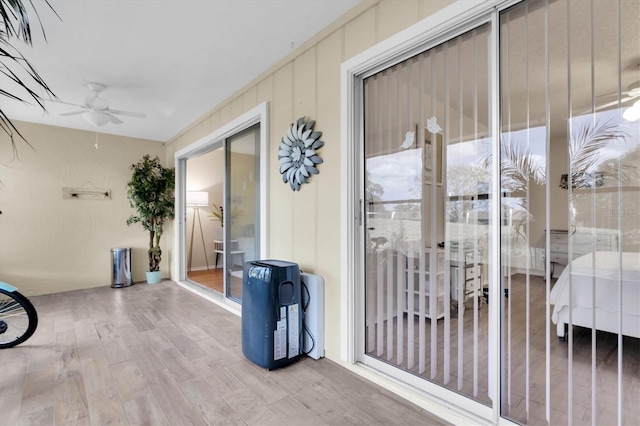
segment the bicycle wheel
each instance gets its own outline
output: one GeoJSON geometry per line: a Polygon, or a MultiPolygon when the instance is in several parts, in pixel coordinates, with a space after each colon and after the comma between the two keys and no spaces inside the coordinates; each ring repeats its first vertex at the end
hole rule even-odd
{"type": "Polygon", "coordinates": [[[37,313],[33,305],[27,298],[17,291],[10,292],[0,288],[0,349],[9,348],[17,345],[25,341],[35,332],[38,321],[37,313]]]}

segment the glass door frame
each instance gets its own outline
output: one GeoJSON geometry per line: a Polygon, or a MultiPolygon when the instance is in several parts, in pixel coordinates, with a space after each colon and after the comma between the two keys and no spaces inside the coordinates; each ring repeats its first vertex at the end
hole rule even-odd
{"type": "MultiPolygon", "coordinates": [[[[494,307],[500,306],[499,291],[489,293],[489,328],[491,332],[489,343],[491,380],[493,384],[489,393],[494,404],[489,407],[365,355],[365,309],[364,230],[363,224],[365,187],[362,173],[364,169],[363,82],[365,78],[485,24],[489,24],[489,119],[493,158],[500,158],[499,71],[499,12],[523,0],[489,0],[480,4],[463,1],[458,1],[342,64],[341,76],[342,150],[341,176],[344,183],[341,190],[341,280],[343,284],[341,294],[341,357],[357,371],[379,384],[401,392],[437,415],[451,420],[453,414],[462,422],[491,422],[495,424],[513,424],[500,415],[501,386],[500,359],[500,311],[494,307]],[[371,367],[382,374],[370,374],[371,367]],[[403,386],[398,386],[397,379],[403,381],[403,386]]],[[[501,196],[490,197],[489,260],[489,285],[502,288],[502,278],[500,272],[500,226],[501,196]]],[[[494,160],[491,167],[491,193],[500,194],[500,162],[494,160]]]]}
{"type": "MultiPolygon", "coordinates": [[[[224,158],[224,173],[223,206],[227,206],[227,210],[231,213],[223,215],[223,230],[224,252],[223,258],[224,270],[224,280],[223,284],[225,297],[235,302],[242,299],[231,294],[230,290],[231,286],[231,275],[233,263],[233,247],[232,243],[235,237],[232,233],[232,223],[234,204],[234,197],[237,195],[233,193],[233,165],[234,143],[237,138],[241,138],[245,135],[250,135],[255,137],[253,144],[256,151],[254,165],[260,172],[260,159],[265,156],[260,154],[260,125],[259,123],[239,131],[223,140],[224,158]],[[257,133],[255,127],[258,126],[257,133]]],[[[261,212],[260,205],[261,189],[260,184],[256,189],[256,194],[254,194],[257,209],[254,213],[254,227],[259,228],[256,234],[259,246],[261,243],[260,220],[261,212]]],[[[258,256],[246,258],[242,254],[244,261],[257,260],[263,258],[258,250],[258,256]]],[[[253,249],[256,246],[254,242],[253,249]]]]}
{"type": "Polygon", "coordinates": [[[187,227],[186,200],[186,172],[187,160],[219,148],[227,146],[225,140],[257,124],[260,124],[260,150],[259,154],[260,170],[259,183],[260,241],[258,258],[263,257],[268,257],[268,186],[269,166],[268,162],[269,150],[268,102],[264,102],[202,138],[179,150],[174,154],[176,174],[175,199],[176,207],[176,216],[174,222],[174,238],[172,266],[172,279],[182,286],[239,315],[241,311],[241,304],[227,297],[225,286],[223,295],[209,294],[205,295],[196,291],[187,279],[187,242],[188,238],[187,227]]]}

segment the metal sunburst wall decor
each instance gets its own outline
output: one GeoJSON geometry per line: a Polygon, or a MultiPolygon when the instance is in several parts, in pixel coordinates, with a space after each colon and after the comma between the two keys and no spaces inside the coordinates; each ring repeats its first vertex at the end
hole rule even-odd
{"type": "Polygon", "coordinates": [[[287,134],[283,137],[279,148],[278,157],[280,165],[280,171],[284,183],[288,183],[293,191],[299,191],[302,185],[309,182],[309,179],[312,174],[320,174],[315,165],[320,164],[324,161],[317,155],[316,151],[324,145],[324,142],[318,139],[322,136],[322,132],[312,131],[316,121],[312,120],[305,122],[305,117],[301,117],[289,127],[287,134]]]}

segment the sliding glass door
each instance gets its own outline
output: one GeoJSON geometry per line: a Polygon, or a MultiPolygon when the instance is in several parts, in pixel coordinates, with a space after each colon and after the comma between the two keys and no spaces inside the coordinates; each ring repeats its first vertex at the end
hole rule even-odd
{"type": "Polygon", "coordinates": [[[494,406],[500,416],[523,424],[634,424],[640,416],[640,170],[640,2],[632,0],[529,0],[494,12],[489,22],[385,68],[362,76],[362,192],[361,263],[363,274],[363,362],[437,395],[463,396],[473,407],[494,406]]]}
{"type": "Polygon", "coordinates": [[[504,416],[524,424],[636,424],[640,415],[640,268],[640,120],[640,73],[640,3],[633,1],[538,0],[525,2],[500,13],[501,163],[503,222],[503,255],[501,261],[509,291],[502,314],[502,390],[501,411],[504,416]]]}
{"type": "MultiPolygon", "coordinates": [[[[185,194],[186,208],[184,217],[188,226],[185,234],[186,262],[184,277],[193,284],[198,284],[199,289],[206,287],[224,296],[231,305],[237,308],[242,299],[243,267],[245,262],[264,258],[265,249],[262,235],[265,219],[264,215],[265,169],[266,160],[260,154],[266,147],[265,136],[256,117],[252,119],[253,123],[248,123],[241,117],[237,128],[226,129],[220,136],[213,134],[210,140],[195,144],[176,154],[178,183],[186,188],[185,194]]],[[[256,111],[265,111],[259,107],[256,111]]]]}
{"type": "Polygon", "coordinates": [[[489,166],[490,137],[487,96],[488,78],[488,26],[482,26],[368,78],[364,82],[365,240],[366,251],[365,268],[366,354],[467,396],[485,404],[489,404],[488,316],[485,296],[492,289],[487,277],[489,265],[487,259],[488,250],[490,181],[489,166]]]}
{"type": "Polygon", "coordinates": [[[226,293],[227,297],[237,301],[242,300],[243,266],[244,262],[258,259],[260,243],[259,237],[260,233],[259,203],[260,199],[259,187],[257,178],[260,174],[259,162],[260,134],[260,128],[258,124],[227,139],[226,144],[226,190],[223,219],[225,231],[225,241],[224,248],[226,293]]]}
{"type": "Polygon", "coordinates": [[[194,157],[187,160],[185,169],[186,193],[187,259],[186,278],[195,283],[219,293],[223,293],[223,254],[219,249],[219,244],[223,239],[223,229],[220,222],[215,214],[223,199],[225,174],[224,161],[224,151],[220,143],[215,149],[194,157]]]}

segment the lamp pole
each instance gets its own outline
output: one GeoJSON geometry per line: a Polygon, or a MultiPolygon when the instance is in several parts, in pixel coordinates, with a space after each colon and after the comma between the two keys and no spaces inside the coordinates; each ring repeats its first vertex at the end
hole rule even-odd
{"type": "Polygon", "coordinates": [[[203,233],[199,212],[199,207],[193,207],[194,213],[192,222],[189,253],[188,266],[188,271],[191,271],[192,260],[193,250],[193,242],[195,222],[197,217],[199,226],[203,248],[207,270],[209,272],[208,260],[208,256],[206,250],[206,246],[203,233]]]}
{"type": "Polygon", "coordinates": [[[199,226],[207,270],[208,271],[210,270],[208,264],[208,256],[206,251],[206,247],[199,211],[199,206],[208,206],[208,193],[201,191],[187,191],[187,206],[193,208],[194,212],[192,222],[190,237],[189,253],[188,260],[187,271],[191,272],[193,252],[193,246],[194,232],[196,219],[197,219],[199,226]]]}

